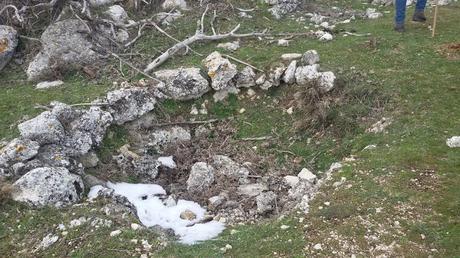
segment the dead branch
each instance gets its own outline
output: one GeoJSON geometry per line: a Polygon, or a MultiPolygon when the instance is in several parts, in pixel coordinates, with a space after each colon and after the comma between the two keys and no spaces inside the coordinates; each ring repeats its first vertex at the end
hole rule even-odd
{"type": "Polygon", "coordinates": [[[267,31],[260,32],[256,32],[241,34],[235,33],[240,29],[240,24],[239,24],[229,32],[224,34],[208,35],[204,34],[204,19],[206,14],[208,10],[208,6],[207,6],[201,17],[201,18],[198,22],[196,33],[192,36],[174,45],[167,50],[159,56],[144,69],[144,72],[147,73],[152,71],[161,65],[171,57],[182,49],[187,47],[192,44],[196,42],[205,41],[213,41],[220,40],[228,38],[241,38],[252,37],[265,36],[267,31]]]}
{"type": "Polygon", "coordinates": [[[234,57],[226,54],[224,56],[233,60],[240,63],[250,67],[260,72],[264,72],[264,71],[248,63],[234,57]]]}
{"type": "Polygon", "coordinates": [[[268,140],[272,138],[272,136],[264,136],[260,137],[254,137],[242,138],[238,140],[245,141],[259,141],[268,140]]]}
{"type": "Polygon", "coordinates": [[[15,14],[14,16],[16,17],[18,21],[22,23],[24,20],[20,14],[19,15],[19,11],[16,6],[12,5],[7,5],[0,10],[0,15],[9,8],[13,10],[15,14]]]}
{"type": "Polygon", "coordinates": [[[232,119],[230,118],[226,118],[222,119],[213,119],[201,121],[186,121],[178,122],[162,123],[154,125],[154,127],[160,127],[178,125],[197,125],[214,123],[226,120],[227,119],[232,119]]]}
{"type": "MultiPolygon", "coordinates": [[[[170,35],[160,27],[154,22],[151,22],[150,24],[155,27],[158,31],[166,36],[171,39],[179,43],[180,43],[180,41],[172,36],[170,35]]],[[[195,51],[188,46],[187,47],[188,49],[199,56],[203,56],[203,55],[195,51]]]]}
{"type": "Polygon", "coordinates": [[[146,24],[142,24],[139,28],[137,36],[132,40],[124,45],[126,47],[128,47],[136,42],[142,35],[142,30],[145,28],[146,24]]]}

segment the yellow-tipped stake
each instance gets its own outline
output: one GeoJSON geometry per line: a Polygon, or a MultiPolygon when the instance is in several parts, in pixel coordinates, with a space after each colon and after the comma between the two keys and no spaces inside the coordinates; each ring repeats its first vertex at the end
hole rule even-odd
{"type": "Polygon", "coordinates": [[[437,22],[438,6],[438,1],[436,1],[434,15],[433,21],[432,36],[434,39],[436,28],[437,22]]]}

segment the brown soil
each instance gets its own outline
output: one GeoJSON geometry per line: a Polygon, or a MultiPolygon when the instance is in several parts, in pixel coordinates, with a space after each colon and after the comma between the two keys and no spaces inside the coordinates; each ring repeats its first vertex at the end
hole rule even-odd
{"type": "Polygon", "coordinates": [[[441,45],[438,49],[438,52],[444,56],[449,60],[453,60],[455,61],[460,60],[460,42],[456,42],[454,43],[449,43],[441,45]]]}
{"type": "Polygon", "coordinates": [[[5,39],[0,39],[0,53],[3,53],[8,47],[8,41],[5,39]]]}

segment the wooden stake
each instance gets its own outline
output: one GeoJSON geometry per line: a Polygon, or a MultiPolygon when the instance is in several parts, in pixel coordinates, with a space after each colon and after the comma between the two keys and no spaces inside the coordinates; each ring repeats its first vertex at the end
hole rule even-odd
{"type": "Polygon", "coordinates": [[[432,36],[434,39],[436,28],[437,22],[438,6],[438,1],[436,1],[435,9],[434,14],[433,26],[432,31],[432,36]]]}

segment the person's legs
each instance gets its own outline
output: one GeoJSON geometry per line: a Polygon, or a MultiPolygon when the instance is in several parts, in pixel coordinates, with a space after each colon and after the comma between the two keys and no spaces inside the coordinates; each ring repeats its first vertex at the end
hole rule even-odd
{"type": "Polygon", "coordinates": [[[415,11],[412,20],[418,22],[425,22],[426,20],[426,16],[425,18],[424,12],[427,1],[428,0],[417,0],[416,6],[415,7],[415,11]]]}
{"type": "Polygon", "coordinates": [[[395,0],[395,8],[396,12],[395,17],[395,30],[399,32],[403,32],[404,31],[404,27],[406,8],[406,1],[408,0],[395,0]]]}
{"type": "Polygon", "coordinates": [[[422,11],[422,12],[424,11],[426,6],[427,0],[417,0],[415,10],[418,11],[422,11]]]}

